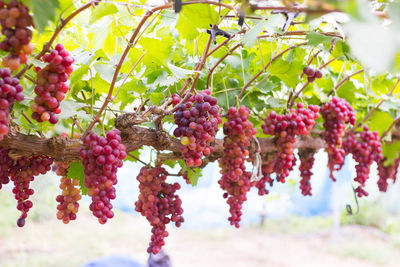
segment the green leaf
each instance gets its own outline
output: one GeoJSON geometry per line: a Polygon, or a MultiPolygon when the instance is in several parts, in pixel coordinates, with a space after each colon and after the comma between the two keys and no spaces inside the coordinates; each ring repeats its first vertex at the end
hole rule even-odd
{"type": "Polygon", "coordinates": [[[347,81],[337,90],[337,94],[340,98],[344,98],[345,100],[351,104],[355,102],[356,101],[355,92],[356,89],[352,81],[347,81]]]}
{"type": "Polygon", "coordinates": [[[383,156],[387,159],[385,163],[388,165],[394,164],[395,159],[397,159],[399,155],[400,149],[400,141],[396,141],[398,142],[388,143],[382,143],[382,152],[383,156]]]}
{"type": "Polygon", "coordinates": [[[379,135],[381,136],[392,123],[395,120],[386,112],[378,111],[378,110],[374,112],[370,118],[369,121],[368,125],[371,131],[378,131],[379,135]]]}
{"type": "Polygon", "coordinates": [[[163,164],[168,166],[172,168],[174,168],[177,163],[177,161],[175,160],[167,160],[163,162],[163,164]]]}
{"type": "Polygon", "coordinates": [[[33,17],[35,25],[35,26],[39,31],[40,33],[44,31],[49,22],[53,22],[55,18],[56,13],[56,9],[59,8],[59,1],[57,0],[31,0],[30,3],[30,8],[33,12],[33,17]]]}
{"type": "Polygon", "coordinates": [[[164,98],[164,97],[163,93],[155,92],[154,92],[150,94],[150,101],[151,101],[153,105],[158,105],[164,98]]]}
{"type": "Polygon", "coordinates": [[[127,154],[126,160],[134,162],[138,162],[137,161],[136,157],[137,158],[139,158],[140,154],[139,149],[134,151],[129,152],[129,154],[127,154]],[[135,156],[136,158],[133,157],[131,155],[135,156]]]}
{"type": "Polygon", "coordinates": [[[182,38],[187,39],[190,41],[196,38],[199,34],[198,29],[208,29],[210,24],[216,24],[219,18],[218,12],[214,9],[216,8],[209,5],[199,4],[195,4],[191,5],[186,5],[179,14],[178,20],[176,25],[176,29],[177,29],[182,38]]]}
{"type": "Polygon", "coordinates": [[[117,13],[118,11],[117,7],[112,3],[102,3],[100,2],[94,9],[91,15],[89,23],[91,24],[104,17],[105,16],[117,13]]]}
{"type": "Polygon", "coordinates": [[[260,20],[258,23],[247,32],[244,34],[243,38],[243,42],[244,46],[248,47],[252,47],[254,44],[256,40],[258,35],[262,32],[263,29],[266,24],[265,20],[260,20]]]}
{"type": "Polygon", "coordinates": [[[74,161],[76,162],[71,162],[69,167],[68,170],[67,177],[73,179],[73,178],[77,178],[79,180],[81,189],[83,195],[85,195],[87,194],[87,190],[84,185],[84,177],[85,179],[84,173],[84,169],[81,161],[74,161]]]}
{"type": "Polygon", "coordinates": [[[320,44],[330,45],[330,42],[331,44],[333,38],[332,37],[321,34],[311,31],[309,32],[307,32],[306,38],[309,42],[308,45],[312,46],[316,46],[320,44]]]}
{"type": "Polygon", "coordinates": [[[178,67],[172,64],[168,63],[167,64],[170,70],[175,77],[179,79],[183,79],[187,77],[189,75],[193,74],[194,72],[193,70],[189,70],[181,68],[178,67]]]}

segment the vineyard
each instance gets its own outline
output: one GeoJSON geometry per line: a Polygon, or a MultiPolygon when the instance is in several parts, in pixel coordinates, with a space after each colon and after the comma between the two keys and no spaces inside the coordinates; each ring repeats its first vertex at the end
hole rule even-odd
{"type": "Polygon", "coordinates": [[[356,176],[352,177],[355,198],[369,197],[365,185],[374,162],[378,167],[378,189],[384,193],[395,182],[400,161],[399,73],[400,67],[399,46],[400,21],[397,15],[400,5],[389,1],[250,1],[210,1],[206,0],[172,1],[73,1],[12,0],[0,2],[0,19],[1,29],[0,52],[2,59],[0,74],[0,187],[11,186],[20,216],[14,219],[20,228],[29,223],[29,211],[34,204],[29,198],[34,194],[41,194],[30,185],[38,175],[52,171],[60,176],[60,193],[54,201],[58,203],[54,214],[64,225],[79,218],[79,202],[84,194],[91,198],[90,211],[101,225],[114,218],[113,201],[117,196],[118,170],[127,160],[143,164],[138,176],[139,194],[132,206],[152,225],[147,252],[157,254],[165,244],[169,233],[166,225],[182,226],[185,215],[179,195],[180,183],[167,181],[169,176],[180,177],[180,182],[196,186],[198,180],[203,179],[201,170],[210,162],[218,162],[220,169],[219,185],[226,200],[227,219],[233,227],[240,228],[243,206],[252,187],[256,189],[261,197],[267,195],[274,185],[287,182],[288,176],[295,168],[299,169],[301,178],[299,186],[304,197],[312,196],[311,178],[316,153],[322,149],[327,155],[330,178],[334,183],[346,157],[352,157],[356,163],[356,176]],[[151,152],[150,160],[140,154],[144,146],[151,152]]]}

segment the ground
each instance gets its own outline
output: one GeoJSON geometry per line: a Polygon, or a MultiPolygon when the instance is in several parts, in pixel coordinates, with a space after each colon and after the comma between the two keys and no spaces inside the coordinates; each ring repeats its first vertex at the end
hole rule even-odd
{"type": "MultiPolygon", "coordinates": [[[[270,220],[262,227],[258,225],[242,227],[241,229],[225,228],[217,228],[201,230],[180,229],[172,228],[167,239],[166,252],[170,255],[174,267],[221,266],[239,267],[244,266],[272,266],[276,267],[303,266],[342,266],[361,267],[376,266],[399,266],[400,258],[400,247],[392,235],[388,235],[372,227],[349,225],[341,227],[337,235],[333,235],[329,218],[289,218],[285,220],[270,220]]],[[[78,221],[65,225],[55,219],[55,215],[40,221],[28,221],[25,227],[20,229],[9,224],[0,224],[0,267],[46,266],[69,267],[78,266],[96,257],[115,254],[130,255],[144,264],[147,259],[146,248],[150,235],[150,229],[146,221],[139,216],[117,212],[116,217],[105,225],[99,225],[93,216],[84,209],[78,215],[78,221]]]]}

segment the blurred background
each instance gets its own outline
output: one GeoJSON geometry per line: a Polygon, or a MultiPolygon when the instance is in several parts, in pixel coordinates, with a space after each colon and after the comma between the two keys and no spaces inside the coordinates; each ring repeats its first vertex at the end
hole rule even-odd
{"type": "MultiPolygon", "coordinates": [[[[312,179],[312,197],[303,197],[298,187],[299,175],[297,166],[285,184],[275,184],[269,195],[261,197],[252,189],[243,210],[242,227],[238,230],[228,224],[229,210],[217,181],[220,177],[218,163],[211,163],[204,169],[196,187],[186,184],[181,177],[169,177],[168,182],[178,181],[182,186],[179,192],[183,202],[185,222],[180,229],[168,225],[170,236],[166,238],[165,252],[171,257],[172,266],[358,266],[400,266],[400,183],[392,184],[386,193],[378,193],[376,165],[372,167],[367,186],[370,197],[359,200],[359,211],[354,198],[351,182],[355,174],[353,159],[347,156],[345,167],[336,175],[337,182],[332,182],[328,174],[326,153],[320,151],[316,156],[312,179]],[[353,215],[347,214],[346,205],[351,205],[353,215]]],[[[88,209],[91,200],[86,196],[81,200],[77,220],[66,225],[56,219],[56,197],[59,193],[59,177],[52,172],[36,178],[32,185],[35,191],[32,199],[34,206],[29,212],[26,224],[23,228],[16,227],[16,221],[19,216],[11,190],[11,185],[5,186],[0,192],[0,267],[31,266],[80,266],[98,257],[119,255],[133,258],[145,265],[148,257],[146,251],[151,234],[148,222],[133,209],[138,193],[138,184],[136,177],[142,165],[129,161],[118,171],[117,198],[113,201],[115,217],[104,225],[100,225],[88,209]]],[[[169,169],[170,174],[180,171],[169,169]]],[[[140,157],[146,156],[145,150],[140,157]]]]}

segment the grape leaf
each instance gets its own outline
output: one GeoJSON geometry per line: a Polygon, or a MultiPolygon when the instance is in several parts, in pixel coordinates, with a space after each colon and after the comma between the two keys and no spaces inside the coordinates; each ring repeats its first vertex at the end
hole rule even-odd
{"type": "Polygon", "coordinates": [[[84,169],[81,161],[74,161],[76,162],[71,162],[69,167],[68,170],[67,177],[73,179],[73,178],[77,178],[79,180],[81,189],[83,195],[87,195],[87,190],[84,185],[84,169]]]}
{"type": "Polygon", "coordinates": [[[54,21],[56,14],[56,9],[59,8],[59,1],[57,0],[30,0],[30,3],[28,3],[30,9],[32,10],[35,26],[39,31],[39,33],[43,32],[50,21],[50,22],[54,21]]]}
{"type": "Polygon", "coordinates": [[[100,2],[93,11],[91,15],[89,23],[91,24],[104,17],[105,16],[117,13],[118,11],[117,7],[112,3],[102,3],[100,2]]]}

